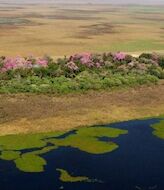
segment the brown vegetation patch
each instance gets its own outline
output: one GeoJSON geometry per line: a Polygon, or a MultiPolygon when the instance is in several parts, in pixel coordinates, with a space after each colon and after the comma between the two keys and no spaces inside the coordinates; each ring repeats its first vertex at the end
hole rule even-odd
{"type": "Polygon", "coordinates": [[[88,15],[101,13],[101,10],[90,10],[76,9],[59,9],[62,11],[67,14],[69,13],[70,15],[70,13],[73,14],[84,14],[82,15],[87,14],[88,15]]]}
{"type": "Polygon", "coordinates": [[[30,18],[28,17],[32,18],[47,19],[62,20],[89,20],[87,21],[92,20],[96,20],[101,18],[99,17],[93,17],[95,16],[91,17],[87,16],[78,14],[79,15],[69,14],[63,13],[53,14],[55,15],[51,14],[50,15],[48,14],[43,14],[45,15],[41,14],[33,13],[29,13],[27,14],[23,14],[22,17],[26,18],[30,18]]]}
{"type": "Polygon", "coordinates": [[[109,23],[97,23],[99,24],[94,24],[87,26],[82,26],[79,28],[83,29],[79,32],[80,33],[75,36],[78,38],[91,38],[93,36],[101,35],[106,34],[110,34],[119,33],[116,31],[116,27],[119,27],[119,25],[116,26],[116,25],[109,23]]]}
{"type": "Polygon", "coordinates": [[[164,84],[160,84],[156,86],[142,87],[134,89],[122,90],[110,92],[92,92],[85,94],[79,94],[59,96],[51,95],[27,95],[23,94],[13,95],[0,95],[0,135],[22,133],[29,133],[64,130],[71,129],[77,127],[96,124],[102,124],[117,121],[133,119],[153,116],[157,116],[164,113],[164,84]]]}
{"type": "Polygon", "coordinates": [[[143,17],[135,16],[137,17],[133,17],[136,19],[149,21],[153,21],[164,22],[164,18],[154,17],[143,17]]]}
{"type": "Polygon", "coordinates": [[[96,20],[101,18],[99,17],[91,17],[80,15],[82,16],[70,15],[64,15],[60,14],[62,15],[50,15],[44,16],[44,18],[49,19],[65,20],[88,20],[86,21],[91,20],[96,20]]]}
{"type": "Polygon", "coordinates": [[[2,6],[4,7],[0,7],[0,11],[6,10],[10,11],[15,10],[24,10],[25,8],[26,7],[22,7],[8,6],[2,6]]]}
{"type": "Polygon", "coordinates": [[[0,17],[0,26],[6,25],[10,26],[23,25],[27,25],[32,23],[30,20],[26,19],[24,19],[16,17],[12,18],[14,17],[0,17]]]}

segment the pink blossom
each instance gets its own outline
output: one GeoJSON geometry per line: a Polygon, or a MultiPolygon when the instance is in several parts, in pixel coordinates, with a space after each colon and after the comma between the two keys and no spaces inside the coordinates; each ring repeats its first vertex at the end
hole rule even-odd
{"type": "Polygon", "coordinates": [[[37,66],[38,67],[47,67],[48,65],[48,60],[47,60],[43,58],[33,59],[33,60],[29,57],[30,58],[17,57],[13,58],[7,57],[3,60],[2,66],[0,70],[1,72],[5,72],[9,70],[20,69],[18,68],[25,69],[32,68],[37,66]]]}
{"type": "Polygon", "coordinates": [[[42,58],[38,58],[36,61],[36,65],[43,67],[47,67],[48,65],[48,61],[47,60],[42,58]]]}
{"type": "Polygon", "coordinates": [[[92,55],[93,54],[89,53],[85,52],[87,53],[83,52],[85,53],[76,54],[70,57],[70,61],[80,61],[80,63],[87,66],[87,67],[91,67],[95,65],[93,64],[92,59],[92,55]]]}
{"type": "Polygon", "coordinates": [[[102,67],[101,66],[101,63],[97,62],[96,64],[95,62],[95,66],[98,68],[102,67]]]}
{"type": "Polygon", "coordinates": [[[80,60],[82,64],[88,64],[86,63],[91,62],[91,57],[92,57],[90,53],[82,53],[81,56],[80,60]]]}
{"type": "Polygon", "coordinates": [[[119,53],[115,53],[114,56],[114,60],[116,60],[120,61],[125,59],[126,55],[126,54],[122,52],[117,52],[119,53]]]}
{"type": "Polygon", "coordinates": [[[5,57],[4,63],[2,69],[3,71],[12,70],[10,69],[15,69],[17,67],[16,60],[17,59],[13,59],[8,57],[6,59],[5,57]]]}

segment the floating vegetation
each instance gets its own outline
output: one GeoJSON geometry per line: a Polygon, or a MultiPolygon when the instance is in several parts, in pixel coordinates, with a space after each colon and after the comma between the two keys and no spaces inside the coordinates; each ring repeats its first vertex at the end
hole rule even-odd
{"type": "Polygon", "coordinates": [[[8,160],[14,160],[20,157],[20,152],[18,151],[3,151],[0,157],[1,159],[8,160]]]}
{"type": "Polygon", "coordinates": [[[68,147],[69,146],[74,148],[78,148],[79,150],[87,152],[93,154],[101,154],[105,153],[110,152],[118,148],[119,146],[111,141],[107,142],[102,141],[98,138],[104,137],[115,138],[120,136],[121,135],[129,133],[126,131],[128,130],[123,130],[114,128],[100,127],[90,127],[86,128],[82,128],[76,131],[76,133],[67,137],[63,139],[51,139],[48,141],[58,146],[64,146],[68,147]]]}
{"type": "Polygon", "coordinates": [[[160,122],[153,125],[152,126],[153,129],[155,129],[153,132],[154,135],[162,139],[164,139],[164,120],[161,120],[160,122]]]}
{"type": "Polygon", "coordinates": [[[40,156],[40,155],[48,152],[57,148],[56,146],[50,146],[46,147],[40,150],[34,151],[28,153],[22,154],[23,155],[14,161],[16,165],[16,167],[20,169],[21,171],[28,172],[40,172],[44,171],[44,167],[47,163],[46,160],[41,157],[40,156]]]}
{"type": "Polygon", "coordinates": [[[88,177],[82,176],[73,176],[69,174],[66,170],[60,169],[55,169],[60,172],[60,180],[63,182],[91,182],[91,181],[88,177]]]}
{"type": "Polygon", "coordinates": [[[152,131],[161,132],[164,120],[163,116],[158,117],[139,120],[129,121],[103,126],[88,127],[80,128],[62,133],[33,134],[31,139],[30,135],[23,135],[19,138],[16,138],[20,135],[12,135],[4,137],[0,137],[0,158],[3,160],[0,160],[0,185],[2,189],[11,189],[36,190],[36,188],[40,190],[51,189],[65,189],[69,190],[76,189],[98,189],[96,190],[113,189],[122,190],[122,186],[126,189],[136,189],[140,190],[163,189],[163,162],[164,154],[163,150],[164,144],[162,137],[158,138],[152,135],[152,131]],[[3,139],[11,137],[13,145],[10,145],[9,141],[3,139]],[[24,144],[27,148],[22,149],[24,141],[29,145],[24,144]],[[117,143],[113,150],[110,145],[117,143]],[[34,173],[24,173],[20,171],[29,172],[36,172],[34,173]],[[124,175],[120,175],[120,168],[124,175]],[[18,147],[18,141],[22,145],[18,147]],[[14,163],[17,167],[12,167],[14,163]],[[113,152],[109,151],[116,150],[113,152]],[[142,173],[142,175],[137,174],[142,173]]]}
{"type": "Polygon", "coordinates": [[[45,142],[45,139],[53,137],[56,137],[61,135],[65,133],[63,132],[55,132],[55,133],[31,134],[27,134],[13,135],[1,136],[0,139],[0,150],[21,150],[25,149],[40,148],[45,147],[47,144],[47,142],[45,142]]]}
{"type": "Polygon", "coordinates": [[[117,129],[115,128],[103,127],[99,127],[88,127],[77,130],[73,134],[69,135],[64,138],[55,138],[61,136],[66,133],[61,132],[42,134],[38,134],[16,135],[11,135],[0,137],[0,151],[1,153],[0,158],[4,160],[13,160],[19,170],[26,172],[40,172],[44,171],[44,166],[47,164],[45,159],[42,158],[41,155],[56,149],[59,147],[72,147],[91,154],[102,154],[110,152],[120,147],[115,143],[113,143],[109,138],[109,142],[100,140],[101,137],[114,138],[118,137],[121,135],[126,134],[129,132],[126,130],[117,129]],[[25,153],[21,152],[25,149],[25,153]]]}
{"type": "Polygon", "coordinates": [[[25,154],[24,154],[19,158],[15,160],[16,167],[20,169],[21,171],[28,172],[40,172],[44,171],[44,166],[47,164],[45,160],[39,156],[36,155],[31,153],[32,154],[27,154],[29,153],[25,154]]]}

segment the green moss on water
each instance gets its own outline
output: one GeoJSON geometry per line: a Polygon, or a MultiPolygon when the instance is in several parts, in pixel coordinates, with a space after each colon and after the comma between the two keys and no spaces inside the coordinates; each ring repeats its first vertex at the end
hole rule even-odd
{"type": "Polygon", "coordinates": [[[154,128],[153,134],[158,137],[162,139],[164,139],[164,120],[161,120],[160,122],[153,125],[152,126],[153,130],[154,128]]]}
{"type": "Polygon", "coordinates": [[[14,161],[16,165],[16,167],[20,169],[21,171],[28,172],[40,172],[44,171],[44,166],[46,165],[46,161],[44,159],[37,155],[29,153],[25,153],[27,154],[24,154],[19,158],[14,161]]]}
{"type": "Polygon", "coordinates": [[[7,160],[14,160],[20,157],[21,152],[17,151],[2,151],[1,156],[0,154],[0,159],[7,160]]]}
{"type": "Polygon", "coordinates": [[[76,131],[76,133],[67,137],[63,139],[53,139],[49,141],[52,143],[53,143],[58,146],[69,146],[74,148],[78,148],[79,150],[87,152],[93,154],[101,154],[105,153],[110,152],[118,148],[118,145],[109,140],[108,142],[104,141],[102,141],[98,138],[105,137],[115,138],[118,137],[120,135],[127,134],[128,132],[127,130],[123,130],[114,128],[100,127],[89,127],[87,128],[82,128],[76,131]]]}
{"type": "Polygon", "coordinates": [[[28,153],[22,154],[20,158],[19,158],[14,161],[16,165],[16,167],[20,169],[21,171],[28,172],[40,172],[44,171],[44,166],[47,164],[45,160],[41,157],[39,156],[46,153],[57,148],[56,146],[49,146],[47,147],[42,148],[44,149],[33,151],[28,153]]]}
{"type": "Polygon", "coordinates": [[[82,181],[89,182],[90,181],[88,177],[82,176],[76,176],[76,177],[69,174],[66,170],[60,169],[55,169],[60,172],[60,180],[63,182],[84,182],[82,181]]]}
{"type": "Polygon", "coordinates": [[[29,154],[33,154],[38,155],[44,154],[50,151],[58,148],[57,146],[49,146],[42,148],[42,149],[30,152],[29,154]]]}
{"type": "Polygon", "coordinates": [[[15,135],[11,135],[5,136],[0,137],[0,148],[1,152],[0,159],[7,160],[14,160],[14,162],[19,170],[26,172],[40,172],[44,171],[44,166],[46,165],[46,161],[39,155],[41,155],[57,148],[56,146],[47,146],[47,139],[57,137],[65,133],[61,132],[54,132],[56,133],[34,134],[15,135]],[[29,153],[21,154],[21,150],[27,150],[27,152],[29,153]],[[33,149],[38,148],[38,150],[33,150],[35,151],[28,150],[29,149],[33,149]]]}
{"type": "Polygon", "coordinates": [[[128,133],[128,131],[114,128],[104,127],[99,126],[95,127],[88,127],[79,129],[73,134],[68,135],[64,138],[55,138],[65,134],[60,132],[54,133],[39,134],[23,135],[12,135],[0,137],[0,159],[7,160],[13,160],[16,165],[16,167],[22,171],[27,172],[40,172],[44,171],[44,167],[46,164],[46,160],[41,157],[43,153],[44,154],[59,147],[71,147],[79,149],[79,150],[87,152],[91,154],[101,154],[105,153],[110,152],[118,148],[117,144],[112,142],[112,138],[115,138],[128,133]],[[110,141],[102,141],[100,138],[103,137],[108,137],[110,141]],[[22,150],[26,150],[26,153],[21,153],[22,150]],[[31,150],[36,149],[38,150],[31,150]]]}
{"type": "Polygon", "coordinates": [[[45,140],[46,138],[50,138],[59,136],[65,133],[61,132],[56,132],[54,133],[49,133],[31,134],[13,135],[1,136],[0,139],[0,150],[21,150],[25,149],[38,148],[45,147],[47,143],[45,140]]]}

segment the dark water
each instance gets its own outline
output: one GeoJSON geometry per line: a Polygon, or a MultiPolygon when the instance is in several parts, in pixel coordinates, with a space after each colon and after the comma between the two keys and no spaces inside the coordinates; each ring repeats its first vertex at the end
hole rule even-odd
{"type": "Polygon", "coordinates": [[[111,140],[119,144],[119,148],[111,153],[96,155],[91,154],[72,148],[66,148],[62,147],[42,156],[46,159],[48,164],[45,168],[45,172],[41,173],[25,173],[18,170],[12,162],[0,160],[0,190],[57,190],[61,189],[70,190],[155,190],[164,190],[164,141],[152,135],[152,129],[149,125],[158,122],[158,119],[138,120],[119,123],[112,124],[108,126],[129,130],[128,135],[123,135],[118,138],[111,140]],[[78,176],[86,176],[92,179],[97,179],[102,181],[103,183],[94,182],[96,183],[79,182],[77,183],[64,183],[59,180],[59,174],[56,170],[56,168],[61,168],[67,170],[68,172],[78,176]]]}

